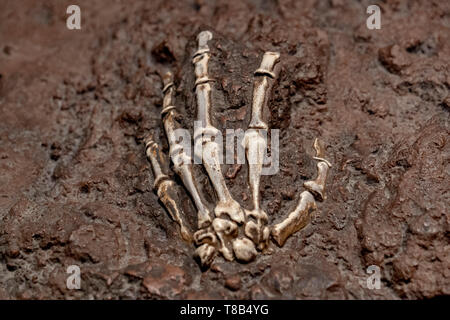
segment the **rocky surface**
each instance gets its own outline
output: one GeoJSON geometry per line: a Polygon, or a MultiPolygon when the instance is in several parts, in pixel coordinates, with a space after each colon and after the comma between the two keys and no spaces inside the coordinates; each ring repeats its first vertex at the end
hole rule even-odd
{"type": "MultiPolygon", "coordinates": [[[[368,1],[104,1],[78,1],[82,12],[82,30],[68,31],[65,24],[67,1],[1,1],[0,20],[0,299],[78,298],[251,299],[269,298],[284,299],[421,299],[450,294],[450,182],[449,110],[450,106],[450,4],[445,1],[385,1],[378,3],[382,10],[382,29],[369,31],[366,27],[368,1]],[[158,71],[169,68],[175,72],[178,89],[176,97],[186,128],[192,128],[195,111],[191,57],[197,32],[206,29],[213,31],[211,72],[216,79],[214,101],[215,122],[219,128],[244,128],[248,124],[253,74],[264,50],[281,51],[281,74],[273,89],[270,111],[270,127],[280,129],[280,173],[262,178],[262,199],[271,223],[279,221],[294,206],[303,182],[316,175],[311,147],[314,137],[322,137],[333,168],[328,178],[328,199],[319,205],[319,210],[310,225],[290,238],[282,249],[273,246],[273,253],[259,256],[256,261],[246,265],[217,259],[210,270],[202,272],[193,259],[193,247],[183,242],[152,189],[153,178],[144,155],[143,139],[150,130],[157,131],[166,152],[168,148],[160,125],[161,87],[158,71]],[[66,267],[77,264],[81,269],[81,290],[68,290],[66,267]],[[382,287],[376,291],[366,288],[367,269],[371,265],[380,266],[382,287]]],[[[232,194],[246,207],[251,206],[245,166],[223,165],[232,194]]],[[[191,225],[195,224],[195,210],[187,195],[183,200],[191,225]]],[[[211,187],[199,168],[203,192],[211,195],[211,187]]]]}

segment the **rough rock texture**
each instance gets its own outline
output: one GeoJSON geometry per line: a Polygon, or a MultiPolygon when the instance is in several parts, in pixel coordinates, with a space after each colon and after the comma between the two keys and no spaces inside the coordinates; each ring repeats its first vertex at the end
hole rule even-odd
{"type": "MultiPolygon", "coordinates": [[[[0,4],[0,298],[95,298],[104,299],[127,298],[238,298],[418,299],[450,294],[450,162],[449,122],[450,92],[450,3],[446,1],[382,1],[382,30],[367,30],[366,23],[368,1],[123,1],[77,1],[82,10],[82,31],[68,31],[65,25],[67,1],[10,1],[0,4]],[[153,179],[144,155],[143,137],[152,129],[158,130],[165,152],[168,148],[159,119],[162,102],[159,71],[169,67],[176,73],[177,99],[186,128],[192,128],[195,111],[191,57],[197,32],[206,29],[213,31],[211,73],[216,78],[214,100],[215,122],[219,128],[245,128],[249,118],[253,74],[265,50],[281,51],[281,74],[273,89],[270,111],[270,125],[280,130],[280,173],[262,178],[262,203],[272,223],[280,220],[294,206],[303,182],[315,176],[316,169],[311,148],[314,137],[322,137],[333,168],[328,179],[328,198],[320,207],[311,224],[288,240],[285,246],[246,265],[216,259],[211,269],[203,273],[192,258],[193,247],[183,242],[152,189],[153,179]],[[81,290],[66,289],[67,267],[73,265],[81,266],[81,290]],[[367,266],[378,265],[381,271],[381,290],[366,288],[367,266]]],[[[250,207],[250,193],[246,183],[246,166],[223,166],[231,193],[245,206],[250,207]]],[[[190,224],[194,225],[195,210],[187,195],[184,202],[190,224]]],[[[212,195],[207,178],[202,176],[202,190],[212,195]]]]}

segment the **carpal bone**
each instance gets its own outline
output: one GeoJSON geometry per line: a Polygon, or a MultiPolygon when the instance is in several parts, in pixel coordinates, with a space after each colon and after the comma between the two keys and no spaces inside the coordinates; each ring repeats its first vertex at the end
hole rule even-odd
{"type": "Polygon", "coordinates": [[[314,159],[319,161],[317,164],[318,174],[316,179],[312,181],[308,181],[304,183],[304,187],[312,193],[317,199],[317,200],[322,201],[326,199],[325,188],[328,171],[331,166],[330,162],[324,158],[325,156],[324,152],[324,148],[320,141],[316,138],[314,143],[314,147],[316,151],[316,155],[314,159]]]}
{"type": "Polygon", "coordinates": [[[280,223],[273,226],[271,231],[272,237],[278,246],[283,246],[288,237],[296,232],[300,230],[307,225],[310,221],[312,213],[317,209],[316,204],[313,196],[309,191],[304,191],[300,194],[300,198],[297,207],[289,214],[287,218],[280,223]]]}
{"type": "Polygon", "coordinates": [[[269,79],[275,77],[274,69],[280,57],[279,53],[271,52],[266,52],[263,57],[260,67],[255,72],[255,77],[253,93],[252,110],[250,123],[243,142],[245,148],[249,171],[248,179],[252,194],[253,206],[253,210],[246,211],[246,215],[248,220],[245,227],[245,235],[250,238],[261,251],[268,245],[269,231],[266,226],[268,219],[267,215],[264,211],[260,209],[260,180],[265,153],[267,146],[266,140],[263,136],[261,130],[268,130],[268,126],[263,120],[263,111],[267,106],[269,98],[269,90],[270,86],[269,79]]]}
{"type": "Polygon", "coordinates": [[[214,218],[212,225],[214,230],[217,236],[219,244],[218,250],[223,256],[226,260],[230,261],[234,260],[234,257],[232,247],[232,240],[237,236],[238,228],[236,223],[232,221],[220,218],[214,218]]]}
{"type": "Polygon", "coordinates": [[[257,254],[254,243],[250,240],[246,238],[239,238],[234,240],[233,241],[233,250],[237,260],[243,262],[250,262],[254,260],[257,254]]]}
{"type": "Polygon", "coordinates": [[[264,211],[260,210],[261,211],[246,211],[247,216],[247,221],[245,225],[244,231],[246,236],[253,241],[254,245],[256,245],[258,250],[262,250],[266,248],[268,244],[270,232],[269,228],[266,226],[268,220],[267,215],[264,211]]]}
{"type": "Polygon", "coordinates": [[[185,186],[191,195],[198,211],[198,227],[202,228],[211,224],[212,220],[208,209],[204,203],[199,193],[193,173],[192,164],[192,159],[185,151],[182,144],[179,143],[178,139],[181,138],[176,135],[176,130],[179,126],[175,119],[176,115],[176,109],[174,105],[174,91],[173,74],[170,72],[166,72],[163,77],[164,92],[163,109],[161,113],[166,134],[170,148],[170,156],[174,166],[174,170],[181,178],[185,186]]]}
{"type": "Polygon", "coordinates": [[[200,229],[194,233],[194,238],[195,244],[199,246],[202,244],[207,243],[211,245],[216,245],[217,243],[217,238],[211,225],[210,227],[200,229]]]}
{"type": "Polygon", "coordinates": [[[208,268],[214,259],[217,252],[216,248],[218,244],[217,238],[214,229],[210,226],[199,230],[194,233],[194,239],[195,243],[198,247],[195,251],[195,258],[199,261],[201,268],[208,268]]]}
{"type": "Polygon", "coordinates": [[[195,257],[199,262],[200,266],[204,269],[209,267],[213,261],[216,255],[216,251],[215,247],[207,243],[205,243],[196,248],[194,255],[194,259],[195,257]]]}
{"type": "Polygon", "coordinates": [[[195,88],[197,100],[197,119],[203,126],[194,133],[195,144],[201,143],[201,154],[195,154],[201,159],[216,192],[219,200],[214,210],[216,217],[227,215],[234,221],[241,225],[244,221],[244,214],[242,209],[238,203],[232,198],[227,187],[221,171],[220,156],[222,152],[219,148],[219,144],[212,138],[220,134],[220,131],[212,125],[211,118],[211,80],[208,75],[208,64],[210,57],[210,51],[208,45],[208,41],[212,39],[212,34],[208,31],[203,31],[197,36],[198,44],[198,49],[193,58],[193,63],[195,66],[195,71],[196,79],[195,88]]]}
{"type": "Polygon", "coordinates": [[[160,200],[164,205],[172,219],[178,224],[182,238],[185,240],[190,242],[192,239],[191,235],[183,219],[183,213],[179,206],[181,202],[178,195],[174,182],[169,177],[161,165],[162,163],[166,166],[167,162],[164,156],[159,149],[158,145],[154,142],[151,137],[146,140],[146,154],[148,159],[151,164],[154,175],[154,188],[160,200]]]}

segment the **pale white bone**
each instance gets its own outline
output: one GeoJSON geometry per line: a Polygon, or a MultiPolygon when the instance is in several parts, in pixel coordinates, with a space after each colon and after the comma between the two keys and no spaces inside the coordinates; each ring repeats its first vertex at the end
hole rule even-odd
{"type": "Polygon", "coordinates": [[[280,57],[280,54],[277,52],[266,52],[263,56],[263,58],[259,68],[255,71],[255,75],[266,75],[272,78],[275,78],[274,68],[280,57]]]}
{"type": "Polygon", "coordinates": [[[245,224],[244,232],[247,237],[250,238],[257,247],[258,251],[267,248],[269,240],[270,230],[266,225],[268,220],[267,219],[267,215],[263,210],[257,211],[247,211],[246,209],[247,219],[248,219],[245,224]]]}
{"type": "Polygon", "coordinates": [[[304,187],[308,190],[320,201],[322,201],[326,199],[325,189],[326,181],[329,169],[331,166],[330,162],[324,158],[324,149],[320,141],[316,138],[314,143],[314,147],[316,151],[316,156],[313,158],[319,161],[317,164],[318,174],[316,179],[312,181],[308,181],[304,183],[304,187]]]}
{"type": "Polygon", "coordinates": [[[209,52],[209,48],[208,43],[213,37],[212,33],[209,31],[202,31],[197,35],[198,49],[194,55],[194,57],[197,55],[203,54],[204,53],[209,52]]]}
{"type": "MultiPolygon", "coordinates": [[[[216,216],[212,223],[203,223],[199,212],[199,230],[193,234],[196,246],[195,254],[203,268],[210,266],[218,250],[226,260],[236,259],[242,262],[252,261],[257,255],[255,244],[260,251],[267,246],[270,232],[274,241],[280,246],[284,245],[288,237],[308,224],[316,207],[315,198],[322,201],[325,197],[325,184],[330,163],[324,156],[324,149],[317,138],[314,143],[318,172],[317,179],[303,183],[307,191],[302,192],[296,208],[290,213],[286,219],[269,229],[266,225],[268,221],[267,215],[260,207],[260,179],[265,151],[267,145],[261,131],[269,129],[263,118],[263,111],[267,105],[271,78],[275,78],[274,68],[279,59],[279,54],[274,52],[266,52],[263,57],[260,66],[255,72],[251,121],[243,142],[249,166],[249,184],[252,192],[253,210],[245,210],[246,219],[244,229],[245,237],[238,238],[238,224],[244,223],[244,215],[241,207],[230,195],[221,171],[220,160],[220,146],[214,139],[220,132],[211,124],[211,79],[208,75],[208,63],[210,56],[208,41],[212,39],[212,33],[207,30],[198,34],[198,49],[193,57],[196,79],[195,86],[198,108],[198,120],[202,123],[202,127],[194,132],[194,141],[202,144],[201,158],[219,199],[218,203],[214,211],[216,216]],[[232,221],[227,220],[227,215],[232,221]]],[[[162,113],[164,124],[170,147],[170,154],[176,171],[191,194],[199,211],[206,210],[196,188],[196,183],[192,175],[191,159],[177,142],[177,138],[174,132],[176,128],[176,109],[173,102],[174,87],[172,74],[168,73],[164,78],[164,103],[162,113]]],[[[172,218],[179,224],[183,238],[190,239],[190,234],[182,218],[181,211],[178,207],[179,200],[172,181],[166,174],[167,165],[155,142],[148,140],[146,147],[147,156],[152,165],[155,177],[155,188],[159,197],[164,204],[172,218]]],[[[211,220],[208,213],[208,219],[202,220],[211,220]]]]}
{"type": "Polygon", "coordinates": [[[159,198],[166,208],[172,219],[179,225],[181,237],[187,241],[191,241],[192,239],[191,235],[182,217],[182,212],[178,205],[180,202],[174,183],[162,169],[161,163],[166,163],[166,160],[156,143],[149,137],[146,142],[146,154],[148,159],[151,164],[154,175],[154,188],[157,192],[159,198]]]}
{"type": "Polygon", "coordinates": [[[218,241],[214,230],[212,225],[205,228],[200,229],[194,233],[194,238],[195,244],[199,247],[195,251],[195,256],[199,261],[202,268],[209,267],[213,260],[216,254],[216,248],[218,245],[218,241]]]}
{"type": "Polygon", "coordinates": [[[301,229],[306,226],[309,222],[311,218],[312,213],[317,207],[313,195],[308,191],[304,191],[300,194],[300,198],[297,207],[290,213],[286,219],[279,223],[273,226],[271,231],[272,237],[279,247],[283,246],[288,237],[301,229]]]}
{"type": "Polygon", "coordinates": [[[195,253],[195,257],[199,260],[201,268],[206,268],[210,266],[215,257],[216,253],[216,249],[211,245],[207,243],[205,243],[196,248],[195,253]]]}
{"type": "Polygon", "coordinates": [[[215,215],[219,217],[227,214],[232,220],[240,224],[244,223],[244,212],[238,203],[231,197],[222,174],[220,163],[220,155],[219,144],[212,139],[221,133],[211,124],[211,92],[210,79],[208,75],[208,62],[210,57],[209,48],[207,42],[212,39],[212,34],[208,31],[203,31],[198,36],[198,42],[199,46],[198,50],[194,55],[193,62],[195,66],[196,83],[197,111],[197,119],[201,122],[202,126],[194,133],[194,140],[198,143],[202,143],[201,154],[195,154],[201,158],[204,166],[216,192],[219,200],[214,210],[215,215]]]}
{"type": "Polygon", "coordinates": [[[245,148],[249,171],[248,180],[252,194],[253,206],[253,210],[246,210],[246,214],[248,221],[245,227],[245,235],[251,239],[258,247],[261,250],[268,245],[268,240],[269,230],[266,226],[268,219],[267,215],[260,207],[260,180],[264,158],[265,151],[267,147],[267,142],[262,135],[261,130],[267,130],[268,126],[263,120],[263,111],[266,107],[269,99],[269,90],[270,84],[268,78],[275,78],[273,70],[280,57],[279,53],[273,52],[266,52],[263,57],[260,66],[255,72],[255,77],[253,93],[252,110],[251,118],[249,128],[246,132],[243,143],[245,148]]]}
{"type": "Polygon", "coordinates": [[[162,114],[164,126],[170,149],[170,156],[174,165],[174,170],[181,178],[186,188],[192,196],[195,205],[197,209],[198,223],[198,228],[202,228],[211,224],[212,221],[209,210],[202,200],[199,193],[193,172],[192,165],[192,160],[190,156],[186,154],[181,144],[177,143],[177,137],[175,133],[176,128],[175,115],[176,110],[174,106],[173,99],[174,92],[173,77],[172,72],[168,72],[163,76],[164,90],[164,97],[162,114]]]}
{"type": "Polygon", "coordinates": [[[237,229],[237,224],[232,221],[220,218],[214,218],[212,225],[217,236],[220,245],[218,251],[223,255],[226,260],[230,261],[234,260],[234,257],[232,249],[232,241],[237,235],[238,227],[237,229]]]}
{"type": "Polygon", "coordinates": [[[256,79],[255,79],[253,92],[252,113],[251,120],[248,128],[257,129],[268,129],[267,124],[263,120],[262,116],[262,112],[267,103],[269,93],[268,89],[270,84],[268,78],[275,78],[275,75],[273,71],[276,64],[279,60],[280,54],[275,52],[266,52],[264,55],[260,66],[255,72],[256,79]]]}
{"type": "Polygon", "coordinates": [[[249,168],[249,172],[248,179],[252,194],[253,206],[253,210],[260,210],[260,179],[264,158],[264,156],[267,145],[266,141],[261,134],[259,130],[248,129],[245,134],[243,143],[245,148],[247,160],[249,168]]]}
{"type": "Polygon", "coordinates": [[[267,232],[264,232],[265,226],[267,224],[268,218],[267,214],[260,208],[260,179],[266,146],[266,142],[258,130],[250,129],[245,133],[244,141],[249,170],[248,177],[249,184],[252,194],[253,206],[253,210],[245,210],[247,220],[244,231],[246,236],[249,237],[260,250],[264,249],[268,244],[268,239],[267,232]]]}
{"type": "Polygon", "coordinates": [[[308,190],[315,195],[318,200],[321,201],[326,199],[325,189],[325,185],[329,168],[329,166],[326,162],[322,161],[321,161],[317,163],[318,174],[316,179],[312,181],[308,181],[304,183],[304,187],[308,190]]]}
{"type": "Polygon", "coordinates": [[[217,245],[217,238],[215,234],[212,226],[208,226],[207,228],[203,228],[198,230],[194,233],[194,238],[195,244],[199,246],[200,245],[206,243],[213,245],[217,245]]]}
{"type": "Polygon", "coordinates": [[[254,260],[257,254],[254,243],[250,240],[247,238],[240,238],[233,240],[233,250],[237,260],[241,261],[242,262],[250,262],[254,260]]]}

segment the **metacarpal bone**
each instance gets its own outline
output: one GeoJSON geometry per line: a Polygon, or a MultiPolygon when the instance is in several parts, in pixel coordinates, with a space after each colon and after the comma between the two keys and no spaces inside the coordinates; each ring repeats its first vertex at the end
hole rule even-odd
{"type": "Polygon", "coordinates": [[[248,164],[249,171],[248,178],[249,183],[252,194],[253,206],[253,210],[246,210],[247,222],[245,228],[245,235],[251,239],[260,250],[267,246],[268,242],[268,237],[264,237],[265,233],[264,230],[268,220],[267,214],[260,208],[260,179],[266,146],[266,142],[259,131],[255,129],[250,129],[245,133],[244,142],[248,164]]]}
{"type": "Polygon", "coordinates": [[[216,254],[216,248],[211,245],[207,243],[205,243],[196,248],[194,256],[199,261],[201,268],[207,268],[210,266],[214,259],[216,254]]]}
{"type": "Polygon", "coordinates": [[[221,217],[227,215],[234,221],[240,224],[244,223],[244,215],[241,207],[231,196],[224,180],[221,169],[219,158],[219,143],[210,140],[206,135],[202,135],[202,141],[204,144],[202,148],[202,161],[204,166],[216,192],[218,198],[218,202],[214,210],[216,217],[221,217]]]}
{"type": "Polygon", "coordinates": [[[266,140],[262,136],[259,130],[248,129],[245,134],[243,143],[245,148],[249,169],[249,174],[248,178],[250,187],[252,192],[253,202],[253,210],[260,210],[260,194],[259,190],[260,184],[260,179],[264,158],[265,152],[267,145],[266,140]]]}
{"type": "Polygon", "coordinates": [[[316,204],[313,196],[309,191],[304,191],[300,194],[300,198],[297,207],[290,213],[286,219],[279,223],[274,226],[271,231],[272,237],[279,247],[283,246],[288,237],[301,229],[307,225],[311,219],[311,215],[316,208],[316,204]]]}

